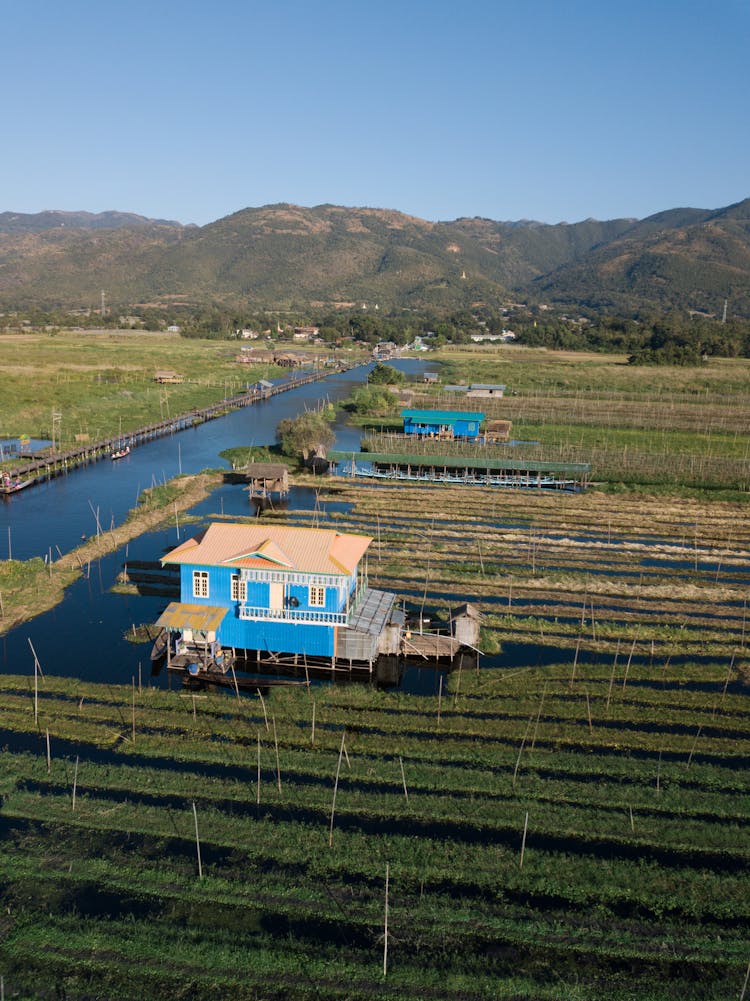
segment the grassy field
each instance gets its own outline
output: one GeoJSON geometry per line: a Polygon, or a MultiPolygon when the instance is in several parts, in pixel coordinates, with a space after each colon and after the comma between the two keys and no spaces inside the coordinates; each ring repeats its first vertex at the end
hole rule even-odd
{"type": "Polygon", "coordinates": [[[260,378],[278,375],[282,370],[272,365],[255,366],[241,365],[234,360],[240,349],[235,342],[183,339],[176,335],[136,332],[113,333],[76,333],[0,335],[0,367],[3,373],[3,390],[0,396],[0,437],[13,437],[22,434],[45,438],[51,437],[53,411],[61,414],[62,447],[74,445],[77,436],[88,435],[91,440],[123,432],[218,401],[260,378]],[[159,385],[153,381],[156,370],[173,370],[185,377],[183,384],[159,385]]]}

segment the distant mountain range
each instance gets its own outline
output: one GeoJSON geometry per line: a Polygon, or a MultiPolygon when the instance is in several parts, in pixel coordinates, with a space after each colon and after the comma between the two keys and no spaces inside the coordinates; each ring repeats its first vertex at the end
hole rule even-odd
{"type": "Polygon", "coordinates": [[[431,222],[389,210],[322,205],[312,208],[281,204],[246,209],[199,228],[125,213],[45,212],[32,215],[0,213],[0,304],[6,308],[36,305],[72,308],[96,305],[103,288],[112,307],[149,303],[218,304],[247,309],[296,307],[315,310],[344,304],[378,306],[382,310],[410,308],[441,311],[467,307],[479,301],[497,305],[518,300],[615,313],[680,309],[720,313],[727,298],[731,315],[750,317],[750,199],[719,210],[673,209],[642,219],[589,220],[551,225],[531,221],[507,222],[465,217],[449,222],[431,222]]]}

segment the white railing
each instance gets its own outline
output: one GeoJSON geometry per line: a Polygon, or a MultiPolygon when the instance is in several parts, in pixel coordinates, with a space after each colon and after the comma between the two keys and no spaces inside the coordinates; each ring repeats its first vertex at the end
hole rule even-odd
{"type": "Polygon", "coordinates": [[[346,612],[330,612],[322,610],[312,609],[278,608],[256,607],[245,605],[239,605],[239,618],[243,620],[269,620],[293,622],[311,624],[330,625],[334,624],[347,625],[348,617],[346,612]]]}

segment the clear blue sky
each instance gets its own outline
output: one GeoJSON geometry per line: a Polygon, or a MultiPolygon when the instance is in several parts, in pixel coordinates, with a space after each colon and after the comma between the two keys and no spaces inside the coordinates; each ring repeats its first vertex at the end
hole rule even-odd
{"type": "Polygon", "coordinates": [[[0,211],[118,210],[203,224],[246,207],[282,201],[388,207],[433,220],[477,215],[497,219],[535,218],[547,222],[646,215],[674,206],[719,207],[750,196],[750,0],[347,0],[2,0],[0,211]]]}

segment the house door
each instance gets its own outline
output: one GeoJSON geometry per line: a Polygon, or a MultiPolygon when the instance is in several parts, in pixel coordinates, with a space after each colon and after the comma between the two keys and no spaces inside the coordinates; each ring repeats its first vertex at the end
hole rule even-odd
{"type": "Polygon", "coordinates": [[[284,605],[284,584],[276,582],[271,582],[269,586],[269,605],[270,609],[283,609],[284,605]]]}

